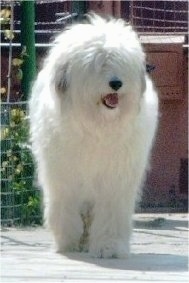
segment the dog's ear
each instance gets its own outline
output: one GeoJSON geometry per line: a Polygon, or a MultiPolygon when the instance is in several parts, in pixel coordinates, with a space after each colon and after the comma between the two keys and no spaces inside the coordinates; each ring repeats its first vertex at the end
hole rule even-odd
{"type": "Polygon", "coordinates": [[[64,64],[63,66],[59,66],[57,69],[54,77],[55,89],[57,93],[65,93],[69,86],[68,79],[68,63],[64,64]]]}
{"type": "Polygon", "coordinates": [[[145,72],[143,71],[141,75],[141,93],[143,94],[145,92],[146,88],[146,81],[145,72]]]}

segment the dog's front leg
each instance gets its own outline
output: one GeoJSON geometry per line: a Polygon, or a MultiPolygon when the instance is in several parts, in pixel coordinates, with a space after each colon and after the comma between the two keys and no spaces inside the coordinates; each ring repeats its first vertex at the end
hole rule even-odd
{"type": "Polygon", "coordinates": [[[93,257],[108,258],[115,257],[118,258],[124,258],[128,256],[129,252],[129,244],[131,231],[132,221],[133,205],[132,200],[129,204],[128,199],[125,203],[125,198],[117,198],[115,196],[110,199],[106,200],[101,199],[101,201],[97,202],[94,211],[94,218],[93,222],[91,226],[89,247],[89,251],[93,257]]]}
{"type": "Polygon", "coordinates": [[[50,202],[46,208],[45,213],[46,221],[47,225],[52,232],[55,240],[56,251],[61,253],[73,251],[79,251],[79,241],[83,231],[83,223],[78,211],[77,206],[72,203],[70,203],[64,199],[64,201],[61,199],[54,201],[50,200],[50,202]]]}

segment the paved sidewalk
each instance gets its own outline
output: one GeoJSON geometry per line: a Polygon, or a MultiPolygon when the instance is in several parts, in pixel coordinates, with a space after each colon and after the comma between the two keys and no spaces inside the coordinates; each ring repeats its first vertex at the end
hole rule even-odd
{"type": "Polygon", "coordinates": [[[188,272],[188,220],[186,214],[139,214],[135,216],[135,227],[132,239],[131,256],[127,259],[92,259],[86,254],[72,253],[65,256],[55,253],[52,247],[52,239],[50,233],[42,228],[12,229],[2,229],[1,234],[1,247],[2,251],[1,256],[1,282],[73,282],[77,283],[84,282],[164,282],[188,282],[189,275],[188,272]]]}

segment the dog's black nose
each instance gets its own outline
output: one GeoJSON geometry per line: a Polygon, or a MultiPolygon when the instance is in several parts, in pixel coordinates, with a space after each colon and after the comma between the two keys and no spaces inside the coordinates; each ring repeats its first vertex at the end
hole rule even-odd
{"type": "Polygon", "coordinates": [[[112,89],[117,91],[120,87],[121,89],[122,83],[122,81],[118,80],[120,79],[115,78],[109,81],[109,85],[112,89]]]}

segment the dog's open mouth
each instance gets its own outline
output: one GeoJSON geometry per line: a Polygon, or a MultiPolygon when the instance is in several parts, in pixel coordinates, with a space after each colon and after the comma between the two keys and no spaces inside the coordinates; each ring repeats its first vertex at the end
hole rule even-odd
{"type": "Polygon", "coordinates": [[[117,93],[110,93],[102,97],[102,102],[107,108],[111,109],[115,109],[118,105],[119,100],[118,95],[117,93]]]}

